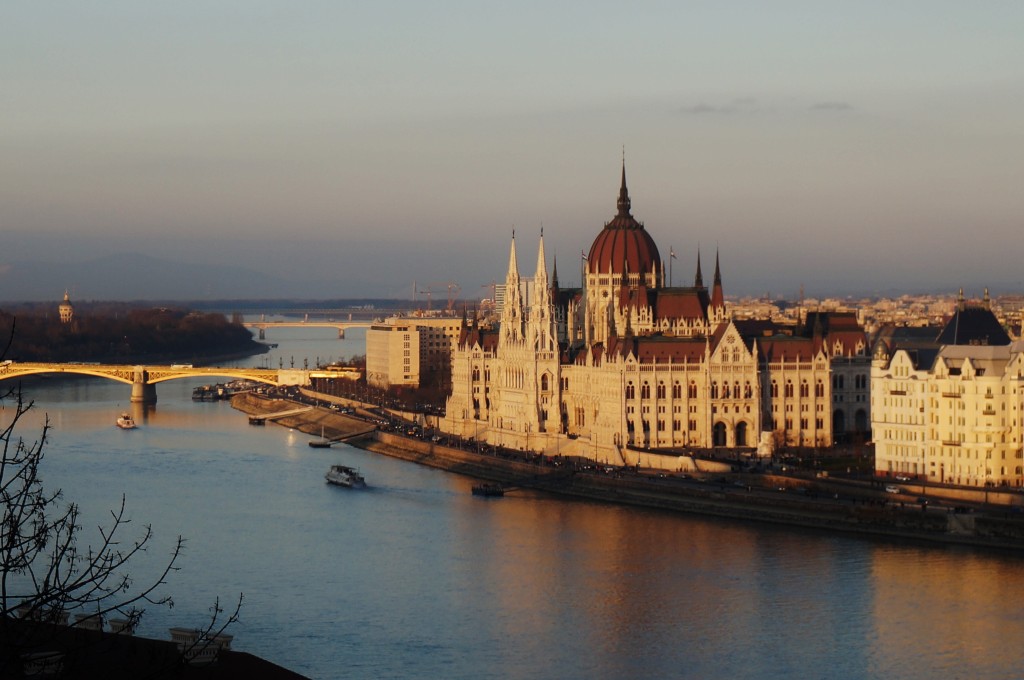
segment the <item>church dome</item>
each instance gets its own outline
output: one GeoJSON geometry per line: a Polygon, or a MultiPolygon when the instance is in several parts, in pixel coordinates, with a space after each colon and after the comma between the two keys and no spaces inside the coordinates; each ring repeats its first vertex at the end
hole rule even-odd
{"type": "Polygon", "coordinates": [[[633,274],[649,272],[661,262],[659,251],[653,239],[640,223],[630,213],[631,204],[626,186],[625,169],[623,165],[621,186],[617,203],[618,211],[615,217],[605,225],[592,244],[588,258],[588,270],[590,274],[609,273],[623,275],[627,272],[633,274]]]}

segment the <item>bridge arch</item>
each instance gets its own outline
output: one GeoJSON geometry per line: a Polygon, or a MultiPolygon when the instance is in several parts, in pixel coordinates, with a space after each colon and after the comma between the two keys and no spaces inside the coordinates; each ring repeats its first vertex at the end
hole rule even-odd
{"type": "Polygon", "coordinates": [[[118,381],[132,386],[131,402],[156,403],[155,385],[160,382],[178,379],[201,377],[218,377],[252,380],[275,386],[280,384],[280,373],[273,369],[250,369],[231,367],[202,367],[123,365],[39,363],[0,363],[0,381],[37,374],[72,374],[103,378],[118,381]]]}

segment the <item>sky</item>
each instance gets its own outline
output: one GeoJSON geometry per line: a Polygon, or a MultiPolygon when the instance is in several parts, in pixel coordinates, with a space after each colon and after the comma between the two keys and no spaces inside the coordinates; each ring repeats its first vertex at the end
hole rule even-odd
{"type": "MultiPolygon", "coordinates": [[[[191,265],[250,267],[295,281],[331,281],[332,291],[311,285],[311,297],[404,296],[414,287],[456,281],[466,297],[485,295],[485,285],[504,279],[513,229],[524,275],[532,274],[540,231],[564,286],[578,285],[580,256],[614,214],[623,154],[633,209],[666,257],[674,250],[673,283],[691,282],[698,248],[707,264],[719,251],[726,294],[827,295],[892,290],[1024,292],[1020,242],[1024,199],[1024,2],[905,1],[510,2],[317,1],[43,2],[12,0],[0,14],[0,299],[17,299],[20,282],[4,274],[16,262],[58,263],[137,253],[191,265]]],[[[89,275],[77,273],[75,281],[53,281],[56,299],[65,287],[90,297],[89,275]]],[[[145,298],[146,281],[135,280],[131,291],[145,298]]]]}

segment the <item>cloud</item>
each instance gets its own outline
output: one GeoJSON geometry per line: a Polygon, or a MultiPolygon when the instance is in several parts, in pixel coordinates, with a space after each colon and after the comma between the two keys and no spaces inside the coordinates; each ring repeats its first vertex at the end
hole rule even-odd
{"type": "Polygon", "coordinates": [[[691,106],[681,107],[680,112],[685,115],[729,115],[754,113],[759,112],[760,108],[756,99],[748,97],[737,98],[723,104],[714,104],[703,102],[691,106]]]}
{"type": "Polygon", "coordinates": [[[854,111],[855,107],[850,103],[843,101],[821,101],[806,106],[796,102],[789,101],[776,105],[763,102],[751,97],[742,97],[723,102],[701,102],[691,105],[680,107],[679,112],[683,115],[712,116],[757,115],[801,110],[827,112],[841,112],[854,111]]]}
{"type": "Polygon", "coordinates": [[[833,111],[837,112],[844,111],[852,111],[855,107],[847,102],[831,101],[827,101],[825,102],[819,102],[814,104],[809,107],[809,110],[814,111],[833,111]]]}

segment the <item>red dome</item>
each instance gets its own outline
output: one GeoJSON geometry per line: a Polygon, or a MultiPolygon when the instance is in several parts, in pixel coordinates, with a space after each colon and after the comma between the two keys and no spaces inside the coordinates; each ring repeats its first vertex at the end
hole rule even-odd
{"type": "Polygon", "coordinates": [[[633,273],[648,273],[661,262],[659,251],[654,241],[641,224],[630,213],[630,205],[623,167],[617,214],[598,235],[593,243],[588,256],[588,270],[591,274],[606,273],[618,274],[633,273]]]}

